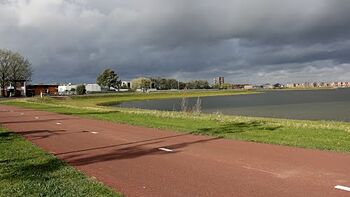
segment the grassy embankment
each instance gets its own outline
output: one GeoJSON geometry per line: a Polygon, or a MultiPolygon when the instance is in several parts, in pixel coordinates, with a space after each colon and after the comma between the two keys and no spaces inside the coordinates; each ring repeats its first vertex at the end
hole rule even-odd
{"type": "Polygon", "coordinates": [[[104,106],[100,106],[101,103],[108,104],[126,101],[135,100],[156,99],[190,97],[239,94],[251,93],[252,92],[222,91],[212,92],[163,93],[139,94],[127,94],[115,95],[74,97],[60,100],[54,99],[29,99],[13,101],[8,101],[7,104],[66,114],[130,124],[156,128],[166,129],[184,132],[222,137],[231,139],[258,142],[316,149],[337,151],[344,152],[350,152],[350,124],[348,123],[325,121],[314,121],[292,120],[265,118],[244,117],[240,116],[229,116],[217,114],[198,114],[179,112],[165,112],[148,110],[132,109],[126,109],[104,106]]]}
{"type": "Polygon", "coordinates": [[[0,128],[0,196],[6,197],[23,196],[96,196],[122,196],[102,184],[84,175],[62,161],[49,154],[27,141],[23,138],[13,133],[5,131],[4,129],[0,128]]]}

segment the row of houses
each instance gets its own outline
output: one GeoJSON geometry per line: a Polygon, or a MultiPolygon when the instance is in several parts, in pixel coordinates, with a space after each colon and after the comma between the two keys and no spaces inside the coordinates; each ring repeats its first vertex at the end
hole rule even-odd
{"type": "Polygon", "coordinates": [[[80,85],[84,85],[87,93],[94,93],[112,91],[119,91],[123,92],[124,91],[129,91],[127,90],[131,89],[131,82],[129,81],[122,81],[121,86],[121,88],[119,89],[111,87],[110,89],[102,87],[97,84],[74,84],[70,83],[66,84],[62,84],[58,86],[58,92],[57,90],[58,95],[70,95],[75,94],[75,92],[78,86],[80,85]]]}
{"type": "MultiPolygon", "coordinates": [[[[58,95],[68,95],[75,94],[75,92],[80,84],[73,84],[69,83],[67,84],[62,84],[58,86],[58,90],[57,91],[58,95]]],[[[101,92],[102,90],[101,86],[100,86],[97,84],[84,84],[85,86],[86,91],[89,92],[93,93],[94,92],[101,92]]]]}
{"type": "Polygon", "coordinates": [[[30,96],[35,96],[43,94],[56,95],[58,94],[58,85],[46,85],[42,84],[36,85],[26,85],[26,83],[17,84],[19,83],[15,84],[9,84],[11,85],[5,87],[5,91],[0,88],[1,96],[4,97],[14,97],[27,96],[32,97],[30,96]]]}
{"type": "Polygon", "coordinates": [[[271,89],[290,88],[350,88],[350,82],[305,82],[303,83],[298,83],[280,84],[278,83],[273,85],[269,84],[260,85],[244,84],[233,84],[232,87],[234,89],[271,89]]]}
{"type": "Polygon", "coordinates": [[[232,89],[243,89],[247,90],[256,89],[270,89],[281,88],[285,87],[281,84],[278,83],[273,85],[271,84],[256,85],[250,84],[232,84],[232,89]]]}
{"type": "Polygon", "coordinates": [[[285,87],[288,88],[328,88],[326,87],[333,88],[346,88],[350,87],[350,82],[306,82],[304,83],[294,83],[286,84],[285,87]]]}
{"type": "MultiPolygon", "coordinates": [[[[290,88],[341,88],[346,88],[350,87],[350,82],[343,82],[339,81],[341,82],[314,82],[294,83],[283,84],[277,83],[272,85],[272,84],[255,85],[251,84],[228,84],[231,86],[232,85],[232,89],[248,89],[246,90],[253,89],[261,89],[290,88]]],[[[224,85],[225,82],[224,77],[216,77],[212,80],[215,88],[215,85],[224,85]]]]}
{"type": "MultiPolygon", "coordinates": [[[[15,83],[8,86],[3,91],[0,87],[1,96],[8,97],[12,97],[27,96],[29,97],[43,95],[50,95],[54,96],[59,95],[74,95],[79,84],[70,84],[72,83],[57,85],[59,84],[47,84],[27,85],[25,81],[19,81],[15,83]]],[[[330,83],[322,82],[306,82],[304,83],[292,83],[283,85],[278,83],[273,85],[269,84],[260,85],[244,84],[232,84],[232,89],[244,89],[248,90],[253,89],[264,89],[287,88],[325,88],[329,87],[338,88],[350,88],[350,82],[328,82],[330,83]]],[[[97,84],[84,84],[87,93],[94,93],[112,91],[127,91],[132,88],[132,83],[129,81],[122,81],[121,89],[110,88],[110,90],[101,87],[97,84]]],[[[216,83],[223,83],[223,79],[218,79],[216,83]]],[[[157,90],[151,86],[150,91],[157,90]]],[[[135,90],[138,91],[143,91],[141,90],[135,90]]]]}
{"type": "MultiPolygon", "coordinates": [[[[57,85],[59,84],[37,84],[33,85],[31,84],[27,85],[25,81],[24,81],[6,86],[4,92],[0,87],[1,96],[4,97],[16,97],[27,96],[29,97],[43,95],[49,95],[53,96],[64,95],[70,95],[75,94],[75,92],[79,84],[72,84],[70,83],[57,85]]],[[[107,91],[111,91],[104,88],[103,88],[97,84],[82,84],[85,85],[86,92],[91,93],[107,91]]],[[[123,81],[121,86],[125,88],[124,89],[120,89],[117,91],[129,91],[127,90],[131,88],[131,83],[127,81],[123,81]]],[[[113,88],[110,89],[116,91],[118,90],[114,88],[113,88]]]]}
{"type": "Polygon", "coordinates": [[[255,89],[272,89],[291,88],[350,88],[350,82],[327,82],[329,83],[323,82],[306,82],[304,83],[299,83],[279,84],[281,83],[273,84],[254,85],[252,84],[232,84],[232,89],[244,89],[248,90],[255,89]]]}

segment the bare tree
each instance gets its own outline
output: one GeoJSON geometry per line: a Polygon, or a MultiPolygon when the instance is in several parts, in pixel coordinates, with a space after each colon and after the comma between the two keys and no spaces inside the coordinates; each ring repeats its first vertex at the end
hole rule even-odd
{"type": "Polygon", "coordinates": [[[11,55],[10,51],[0,50],[0,77],[1,93],[3,97],[5,94],[5,89],[8,84],[9,80],[10,61],[10,57],[11,55]]]}
{"type": "Polygon", "coordinates": [[[10,81],[14,82],[19,81],[29,81],[31,78],[32,73],[31,66],[30,62],[19,54],[20,53],[14,53],[11,55],[10,62],[10,81]]]}
{"type": "Polygon", "coordinates": [[[2,91],[2,94],[4,97],[5,93],[5,87],[11,83],[12,82],[15,87],[17,82],[28,81],[32,80],[31,79],[32,71],[30,62],[18,53],[13,52],[9,50],[0,50],[0,83],[2,91]]]}

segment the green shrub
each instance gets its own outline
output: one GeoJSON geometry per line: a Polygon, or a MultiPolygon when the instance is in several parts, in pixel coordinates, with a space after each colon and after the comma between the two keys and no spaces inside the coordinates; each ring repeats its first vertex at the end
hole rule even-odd
{"type": "Polygon", "coordinates": [[[86,94],[86,90],[85,85],[79,85],[78,87],[77,85],[76,91],[77,95],[82,95],[86,94]]]}

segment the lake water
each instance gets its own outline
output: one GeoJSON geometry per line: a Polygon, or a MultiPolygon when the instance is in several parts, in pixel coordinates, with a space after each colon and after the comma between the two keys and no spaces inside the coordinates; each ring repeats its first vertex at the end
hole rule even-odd
{"type": "MultiPolygon", "coordinates": [[[[284,91],[268,91],[264,93],[258,94],[227,96],[203,97],[201,99],[202,105],[202,112],[207,113],[219,113],[233,115],[239,115],[261,117],[267,117],[312,120],[326,120],[345,121],[350,122],[350,89],[334,89],[330,90],[320,90],[284,91]]],[[[164,100],[157,100],[139,101],[127,102],[117,105],[121,107],[158,110],[177,111],[181,110],[181,105],[182,99],[168,99],[164,100]]],[[[195,105],[197,98],[188,98],[187,100],[189,108],[195,105]]]]}

